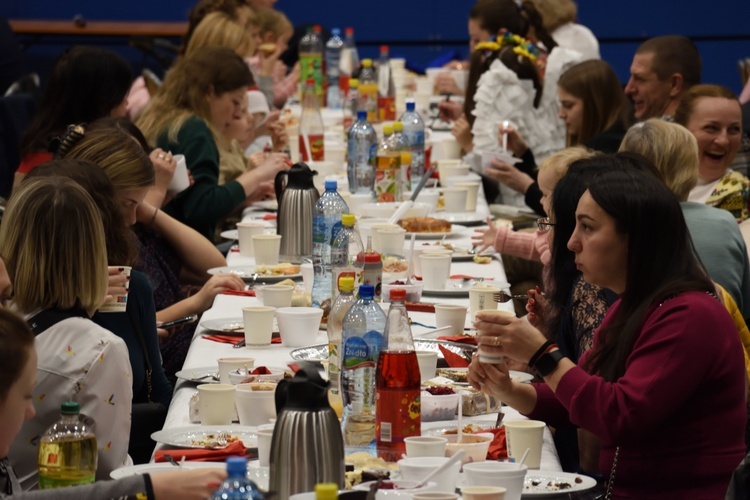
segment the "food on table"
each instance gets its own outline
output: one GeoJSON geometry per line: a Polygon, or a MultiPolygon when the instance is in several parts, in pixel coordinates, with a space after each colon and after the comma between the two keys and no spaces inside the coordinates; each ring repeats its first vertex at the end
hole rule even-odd
{"type": "Polygon", "coordinates": [[[462,407],[462,411],[463,415],[468,416],[480,415],[492,413],[496,413],[500,410],[501,402],[493,397],[482,392],[469,387],[461,389],[462,407]]]}
{"type": "Polygon", "coordinates": [[[428,217],[413,217],[401,219],[398,224],[408,232],[415,233],[448,233],[451,231],[452,225],[449,221],[428,217]]]}
{"type": "MultiPolygon", "coordinates": [[[[219,446],[219,434],[207,434],[201,438],[197,439],[191,439],[190,441],[191,445],[195,446],[204,447],[215,447],[219,446]]],[[[238,436],[230,434],[226,434],[226,446],[241,440],[238,436]]]]}
{"type": "Polygon", "coordinates": [[[373,456],[366,452],[358,452],[345,456],[345,462],[348,468],[349,465],[353,466],[353,470],[345,473],[345,488],[350,489],[354,486],[363,482],[371,481],[390,478],[390,471],[397,471],[399,466],[395,463],[390,463],[378,457],[373,456]]]}
{"type": "Polygon", "coordinates": [[[382,268],[383,272],[394,273],[406,272],[408,268],[408,264],[406,260],[396,257],[385,257],[382,263],[382,268]]]}
{"type": "Polygon", "coordinates": [[[489,256],[481,256],[477,255],[473,257],[473,261],[478,264],[489,264],[492,260],[493,259],[489,256]]]}
{"type": "Polygon", "coordinates": [[[386,470],[376,470],[356,469],[352,471],[345,472],[345,489],[350,489],[359,484],[371,481],[390,479],[390,472],[386,470]]]}
{"type": "Polygon", "coordinates": [[[434,396],[455,394],[455,391],[451,388],[447,386],[430,386],[425,389],[428,393],[434,396]]]}
{"type": "Polygon", "coordinates": [[[388,284],[389,291],[400,286],[405,286],[403,288],[406,292],[406,297],[405,299],[407,303],[418,303],[421,299],[421,294],[419,288],[413,285],[408,285],[403,281],[395,281],[388,284]]]}
{"type": "MultiPolygon", "coordinates": [[[[524,491],[543,492],[550,492],[570,489],[574,486],[567,481],[553,480],[549,480],[541,478],[531,478],[526,480],[524,491]]],[[[575,483],[581,484],[583,480],[579,477],[575,477],[575,483]]]]}
{"type": "MultiPolygon", "coordinates": [[[[487,429],[477,425],[473,424],[468,424],[462,427],[462,434],[473,434],[479,432],[486,431],[487,429]]],[[[454,435],[458,433],[458,429],[448,429],[443,432],[443,434],[448,435],[454,435]]]]}
{"type": "Polygon", "coordinates": [[[299,274],[300,270],[300,266],[289,263],[282,263],[274,265],[264,265],[256,266],[253,272],[261,276],[283,276],[299,274]]]}
{"type": "Polygon", "coordinates": [[[465,370],[459,370],[447,368],[438,368],[437,371],[437,375],[447,378],[456,382],[467,383],[468,379],[468,371],[464,369],[465,370]]]}
{"type": "Polygon", "coordinates": [[[421,398],[422,400],[421,417],[423,422],[428,422],[444,420],[451,420],[456,416],[458,400],[453,389],[446,386],[429,386],[422,390],[421,398]]]}

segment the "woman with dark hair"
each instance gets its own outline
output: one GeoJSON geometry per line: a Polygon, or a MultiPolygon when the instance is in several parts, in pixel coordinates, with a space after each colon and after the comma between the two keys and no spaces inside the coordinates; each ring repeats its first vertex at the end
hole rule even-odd
{"type": "Polygon", "coordinates": [[[715,296],[714,287],[693,254],[680,205],[664,183],[651,174],[622,168],[603,170],[592,179],[577,205],[575,229],[567,245],[575,254],[575,265],[586,281],[616,291],[621,299],[611,307],[594,338],[594,347],[580,358],[578,366],[564,356],[558,347],[529,324],[516,318],[478,314],[479,348],[532,366],[546,383],[521,386],[510,380],[506,367],[473,361],[468,371],[471,385],[494,395],[531,418],[541,419],[557,427],[574,425],[594,434],[601,440],[600,470],[609,474],[612,497],[655,498],[723,498],[733,471],[744,457],[745,377],[742,349],[735,326],[723,305],[715,296]]]}
{"type": "Polygon", "coordinates": [[[21,141],[21,153],[22,161],[16,173],[13,187],[16,187],[27,173],[37,165],[51,159],[56,146],[53,141],[65,132],[68,125],[76,123],[86,123],[106,116],[125,116],[128,92],[132,81],[132,75],[128,63],[114,52],[96,47],[77,46],[65,52],[57,61],[53,69],[39,108],[21,141]]]}

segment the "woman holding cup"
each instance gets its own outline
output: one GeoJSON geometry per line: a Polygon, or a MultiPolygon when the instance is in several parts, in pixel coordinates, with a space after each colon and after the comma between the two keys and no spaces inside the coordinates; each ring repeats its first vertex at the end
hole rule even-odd
{"type": "Polygon", "coordinates": [[[490,365],[474,360],[468,370],[471,385],[494,395],[529,416],[558,426],[574,425],[590,431],[601,439],[600,468],[610,476],[613,496],[694,498],[723,496],[733,470],[744,457],[745,380],[742,350],[733,322],[714,294],[714,287],[692,253],[685,222],[677,200],[661,182],[651,174],[625,169],[606,169],[593,179],[577,206],[575,231],[567,243],[585,280],[617,292],[621,299],[610,309],[595,337],[594,348],[582,356],[578,366],[560,354],[558,347],[527,322],[509,317],[479,315],[477,325],[481,349],[529,363],[546,383],[522,386],[511,381],[504,365],[490,365]]]}

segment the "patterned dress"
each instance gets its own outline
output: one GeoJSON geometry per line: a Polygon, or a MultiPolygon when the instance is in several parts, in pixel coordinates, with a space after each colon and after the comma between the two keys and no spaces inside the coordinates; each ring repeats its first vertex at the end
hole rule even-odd
{"type": "Polygon", "coordinates": [[[730,171],[722,177],[706,201],[708,205],[729,211],[740,222],[750,218],[750,180],[738,172],[730,171]]]}

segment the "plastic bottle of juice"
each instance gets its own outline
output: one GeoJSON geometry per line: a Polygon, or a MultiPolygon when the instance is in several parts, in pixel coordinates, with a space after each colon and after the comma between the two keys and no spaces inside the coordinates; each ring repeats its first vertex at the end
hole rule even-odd
{"type": "Polygon", "coordinates": [[[315,81],[311,78],[307,78],[303,91],[302,110],[299,129],[299,145],[300,157],[302,161],[323,161],[325,156],[324,136],[325,134],[324,125],[317,97],[315,93],[315,81]]]}
{"type": "Polygon", "coordinates": [[[375,123],[379,122],[377,112],[378,88],[378,78],[376,69],[374,67],[371,59],[362,59],[362,66],[359,77],[359,90],[361,101],[360,109],[367,111],[367,120],[371,123],[375,123]]]}
{"type": "Polygon", "coordinates": [[[380,48],[380,56],[378,62],[378,97],[377,106],[379,121],[390,121],[395,120],[395,89],[390,68],[389,55],[389,47],[383,44],[380,48]]]}
{"type": "Polygon", "coordinates": [[[341,383],[342,343],[343,321],[345,315],[356,301],[357,297],[354,293],[354,278],[350,276],[342,276],[338,283],[339,294],[334,301],[329,315],[327,332],[328,338],[328,359],[327,364],[328,378],[330,382],[329,395],[329,401],[336,412],[338,417],[341,418],[343,410],[342,404],[341,383]]]}
{"type": "Polygon", "coordinates": [[[377,169],[375,173],[375,193],[377,202],[394,202],[401,201],[400,162],[400,152],[396,150],[395,145],[392,140],[393,134],[393,126],[390,124],[383,124],[383,138],[379,145],[377,153],[377,169]]]}
{"type": "Polygon", "coordinates": [[[359,106],[360,97],[358,88],[359,84],[358,79],[354,78],[348,79],[348,89],[343,107],[343,127],[346,134],[348,134],[353,124],[357,117],[359,106]]]}
{"type": "Polygon", "coordinates": [[[97,443],[95,435],[80,418],[80,403],[68,401],[61,404],[61,419],[50,427],[40,439],[38,458],[39,482],[40,489],[46,489],[79,485],[94,483],[97,466],[97,443]]]}
{"type": "Polygon", "coordinates": [[[403,133],[403,124],[400,120],[393,123],[394,134],[393,132],[392,142],[394,145],[396,150],[400,152],[401,164],[400,162],[401,174],[401,179],[402,193],[411,191],[411,160],[412,156],[411,149],[407,140],[403,133]]]}
{"type": "Polygon", "coordinates": [[[301,39],[299,45],[300,77],[300,82],[304,83],[310,78],[314,79],[315,94],[319,100],[318,105],[323,106],[323,43],[319,34],[320,26],[316,26],[307,28],[307,32],[301,39]],[[314,30],[318,28],[318,33],[314,30]]]}
{"type": "Polygon", "coordinates": [[[363,280],[363,272],[364,264],[357,259],[358,255],[364,251],[364,248],[361,237],[355,227],[356,217],[352,214],[344,214],[342,217],[342,227],[338,231],[334,237],[331,250],[332,273],[333,279],[332,284],[333,300],[338,296],[338,288],[337,284],[340,276],[354,276],[355,290],[355,294],[363,280]]]}

